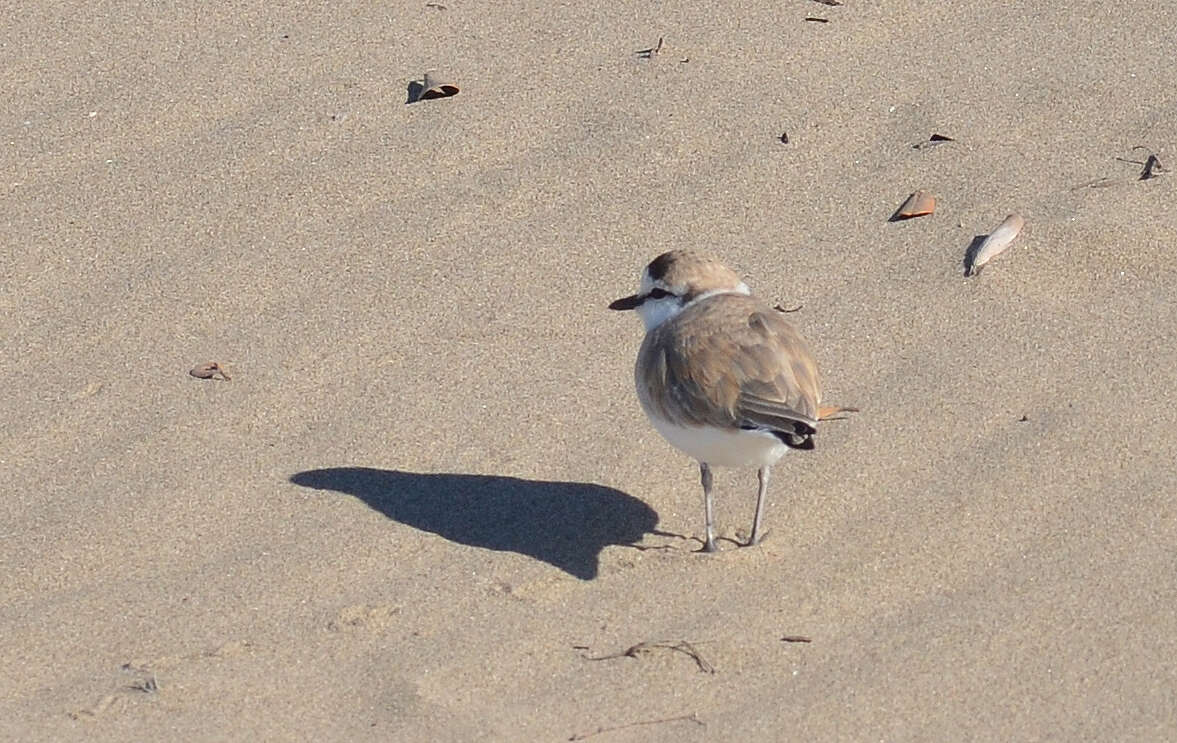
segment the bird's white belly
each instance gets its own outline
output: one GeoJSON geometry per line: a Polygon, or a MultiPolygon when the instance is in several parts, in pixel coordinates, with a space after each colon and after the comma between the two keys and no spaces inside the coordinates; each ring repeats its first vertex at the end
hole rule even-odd
{"type": "Polygon", "coordinates": [[[699,461],[710,465],[740,467],[773,465],[788,449],[778,438],[770,433],[752,430],[728,430],[705,426],[680,426],[655,416],[647,415],[655,429],[674,446],[699,461]]]}

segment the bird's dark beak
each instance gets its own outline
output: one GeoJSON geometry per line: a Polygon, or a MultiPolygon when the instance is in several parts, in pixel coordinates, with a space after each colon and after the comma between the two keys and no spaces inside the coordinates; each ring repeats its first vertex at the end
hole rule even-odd
{"type": "Polygon", "coordinates": [[[644,297],[635,294],[614,301],[608,305],[608,309],[621,311],[624,310],[632,310],[641,305],[644,301],[644,297]]]}

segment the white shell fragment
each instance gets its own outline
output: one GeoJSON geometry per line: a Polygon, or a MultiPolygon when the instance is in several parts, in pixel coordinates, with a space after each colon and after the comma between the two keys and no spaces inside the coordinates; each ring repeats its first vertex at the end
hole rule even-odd
{"type": "Polygon", "coordinates": [[[1023,228],[1025,223],[1023,217],[1017,214],[1009,214],[999,226],[988,235],[980,245],[970,260],[966,259],[966,276],[979,274],[982,267],[992,259],[1007,249],[1023,228]]]}

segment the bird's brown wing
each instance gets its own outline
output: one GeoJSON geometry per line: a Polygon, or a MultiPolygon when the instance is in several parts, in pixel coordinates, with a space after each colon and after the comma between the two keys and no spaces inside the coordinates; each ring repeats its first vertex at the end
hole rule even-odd
{"type": "Polygon", "coordinates": [[[818,419],[820,385],[817,367],[805,340],[793,325],[754,297],[739,295],[721,295],[703,300],[653,331],[643,345],[641,366],[646,367],[646,399],[670,419],[683,424],[707,424],[722,427],[762,427],[790,434],[811,434],[818,419]]]}

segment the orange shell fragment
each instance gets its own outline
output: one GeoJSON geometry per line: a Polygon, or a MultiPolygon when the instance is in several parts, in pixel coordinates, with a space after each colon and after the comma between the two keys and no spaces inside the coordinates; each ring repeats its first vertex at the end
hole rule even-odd
{"type": "Polygon", "coordinates": [[[917,190],[902,204],[896,214],[896,219],[905,219],[932,214],[935,208],[935,198],[928,192],[921,190],[917,190]]]}

